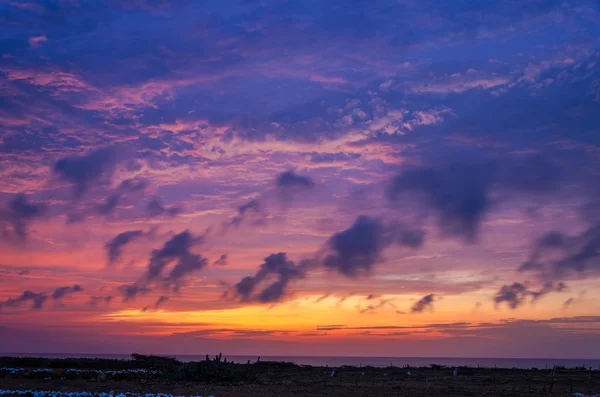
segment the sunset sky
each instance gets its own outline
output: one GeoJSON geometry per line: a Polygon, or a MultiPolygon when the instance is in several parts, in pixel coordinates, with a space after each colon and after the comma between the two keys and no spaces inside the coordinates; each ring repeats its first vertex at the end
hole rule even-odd
{"type": "Polygon", "coordinates": [[[0,1],[0,352],[307,355],[597,358],[600,354],[600,6],[597,1],[272,0],[206,1],[14,1],[0,1]]]}

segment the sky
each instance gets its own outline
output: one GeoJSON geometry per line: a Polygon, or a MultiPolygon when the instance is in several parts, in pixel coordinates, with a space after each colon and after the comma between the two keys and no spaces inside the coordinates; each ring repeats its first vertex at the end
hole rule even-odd
{"type": "Polygon", "coordinates": [[[600,3],[590,0],[558,1],[310,0],[170,1],[13,1],[0,1],[0,352],[109,353],[383,356],[595,358],[600,353],[600,3]]]}

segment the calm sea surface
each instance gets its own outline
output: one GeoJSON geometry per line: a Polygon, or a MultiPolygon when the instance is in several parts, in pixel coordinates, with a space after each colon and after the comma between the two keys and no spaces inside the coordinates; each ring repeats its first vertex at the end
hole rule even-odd
{"type": "MultiPolygon", "coordinates": [[[[540,369],[551,368],[555,365],[562,365],[569,368],[580,366],[591,367],[595,369],[600,369],[600,359],[537,359],[505,358],[470,358],[416,357],[337,357],[315,356],[262,356],[260,361],[280,361],[291,362],[302,365],[328,366],[335,367],[344,365],[359,366],[370,366],[383,367],[391,365],[398,367],[409,365],[413,367],[426,366],[430,364],[436,364],[450,366],[490,367],[507,368],[536,368],[540,369]]],[[[0,356],[30,357],[65,358],[103,358],[128,359],[130,355],[88,354],[47,354],[25,353],[0,353],[0,356]]],[[[232,355],[224,357],[233,362],[244,363],[249,360],[255,362],[258,356],[240,356],[232,355]]],[[[176,358],[182,361],[199,361],[204,359],[205,355],[175,355],[176,358]]]]}

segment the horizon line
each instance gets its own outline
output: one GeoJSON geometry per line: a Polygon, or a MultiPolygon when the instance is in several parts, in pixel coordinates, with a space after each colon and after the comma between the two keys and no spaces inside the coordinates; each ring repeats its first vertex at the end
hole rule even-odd
{"type": "MultiPolygon", "coordinates": [[[[596,358],[574,357],[484,357],[452,356],[362,356],[351,355],[347,356],[337,355],[270,355],[248,354],[224,354],[225,357],[255,357],[300,358],[369,358],[392,359],[459,359],[482,360],[587,360],[600,361],[600,357],[596,358]]],[[[62,353],[54,352],[50,353],[28,352],[0,352],[0,357],[10,357],[10,355],[29,355],[33,358],[51,355],[60,355],[67,356],[71,355],[90,356],[131,356],[134,354],[168,357],[178,357],[209,356],[213,356],[214,354],[201,353],[197,354],[180,354],[176,353],[170,354],[144,353],[132,352],[134,353],[62,353]]]]}

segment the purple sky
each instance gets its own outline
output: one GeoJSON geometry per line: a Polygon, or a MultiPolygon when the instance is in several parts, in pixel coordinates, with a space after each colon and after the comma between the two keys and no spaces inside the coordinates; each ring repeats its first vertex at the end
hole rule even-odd
{"type": "Polygon", "coordinates": [[[0,352],[24,352],[241,354],[528,357],[596,357],[600,355],[600,10],[598,1],[329,1],[181,1],[88,2],[74,1],[2,1],[0,12],[0,352]]]}

